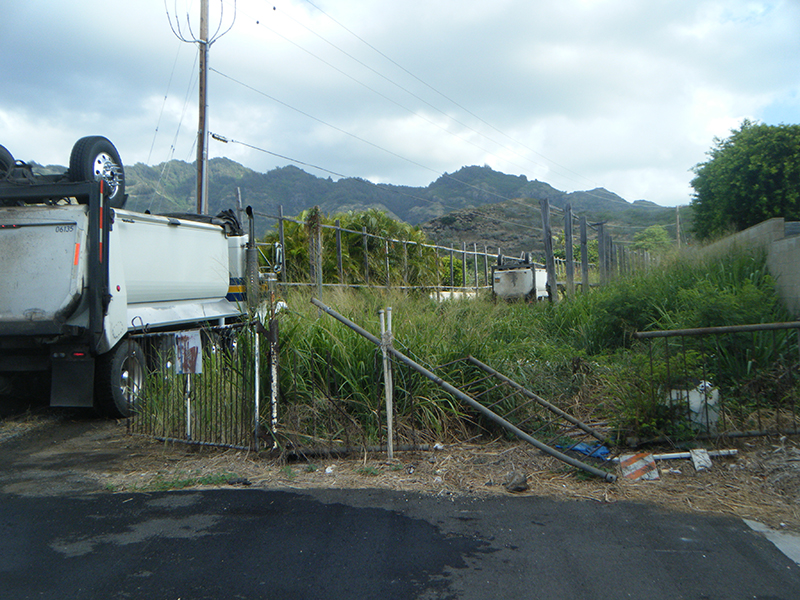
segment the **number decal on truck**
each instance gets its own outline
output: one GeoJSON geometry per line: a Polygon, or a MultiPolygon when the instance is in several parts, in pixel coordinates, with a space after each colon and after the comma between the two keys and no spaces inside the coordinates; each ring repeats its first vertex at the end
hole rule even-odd
{"type": "Polygon", "coordinates": [[[75,231],[75,225],[73,224],[71,225],[60,225],[55,227],[55,231],[58,233],[71,233],[75,231]]]}

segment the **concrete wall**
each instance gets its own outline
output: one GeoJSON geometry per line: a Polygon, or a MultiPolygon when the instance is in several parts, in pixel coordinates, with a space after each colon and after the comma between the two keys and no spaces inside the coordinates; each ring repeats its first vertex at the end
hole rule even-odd
{"type": "Polygon", "coordinates": [[[794,318],[800,317],[800,236],[792,236],[777,241],[770,245],[767,256],[767,265],[770,272],[776,280],[776,288],[779,295],[794,318]]]}
{"type": "Polygon", "coordinates": [[[736,248],[743,249],[764,250],[769,252],[769,247],[775,242],[785,237],[785,223],[783,218],[774,218],[722,239],[706,247],[705,252],[714,255],[728,252],[736,248]]]}
{"type": "Polygon", "coordinates": [[[767,268],[776,281],[776,290],[789,311],[795,317],[800,317],[800,238],[798,224],[794,222],[786,223],[783,218],[774,218],[732,235],[706,247],[706,253],[717,255],[739,249],[763,250],[767,256],[767,268]]]}

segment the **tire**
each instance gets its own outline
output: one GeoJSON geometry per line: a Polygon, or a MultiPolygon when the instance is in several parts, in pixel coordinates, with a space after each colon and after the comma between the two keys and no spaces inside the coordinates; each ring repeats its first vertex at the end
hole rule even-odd
{"type": "Polygon", "coordinates": [[[96,367],[96,394],[99,407],[105,412],[114,417],[128,418],[135,413],[143,397],[144,384],[147,371],[146,366],[145,356],[140,346],[132,340],[124,339],[110,351],[98,359],[96,367]]]}
{"type": "Polygon", "coordinates": [[[123,208],[126,201],[124,169],[118,152],[114,145],[106,138],[101,136],[88,136],[78,140],[73,147],[70,158],[69,169],[69,179],[74,182],[93,181],[103,180],[109,188],[108,195],[108,205],[113,208],[123,208]]]}
{"type": "Polygon", "coordinates": [[[7,177],[15,165],[15,161],[12,155],[4,146],[0,145],[0,180],[1,180],[7,177]]]}

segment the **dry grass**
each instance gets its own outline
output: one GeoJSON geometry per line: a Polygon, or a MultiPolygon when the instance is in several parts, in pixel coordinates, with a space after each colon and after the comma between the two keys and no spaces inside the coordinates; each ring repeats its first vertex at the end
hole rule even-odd
{"type": "MultiPolygon", "coordinates": [[[[85,434],[66,438],[54,446],[51,435],[41,433],[61,426],[53,419],[33,417],[0,421],[0,442],[23,438],[27,434],[43,437],[44,451],[83,455],[79,468],[84,476],[99,483],[99,488],[119,492],[183,489],[213,485],[243,485],[271,489],[342,488],[346,489],[379,488],[443,496],[480,496],[509,494],[504,485],[514,474],[526,477],[530,489],[519,494],[604,503],[627,501],[652,503],[671,510],[732,515],[759,521],[769,526],[800,531],[800,437],[739,439],[724,446],[738,449],[738,456],[712,459],[712,469],[696,473],[690,460],[659,461],[660,480],[649,482],[634,482],[621,478],[610,484],[577,471],[525,444],[496,441],[483,444],[448,444],[435,451],[397,452],[393,461],[388,461],[385,454],[370,454],[340,458],[320,456],[293,463],[265,453],[218,449],[165,442],[127,435],[124,423],[89,424],[85,434]]],[[[42,486],[34,481],[34,491],[42,486]]]]}
{"type": "Polygon", "coordinates": [[[496,442],[480,445],[460,444],[429,451],[396,453],[393,461],[387,461],[384,453],[345,458],[312,458],[305,462],[290,462],[265,455],[232,450],[218,450],[160,443],[140,438],[126,438],[132,452],[116,472],[105,474],[107,486],[117,492],[169,488],[170,481],[181,489],[201,479],[223,474],[229,474],[234,484],[274,489],[345,488],[379,488],[443,496],[508,494],[503,484],[514,474],[526,474],[529,489],[519,495],[537,495],[572,500],[586,500],[604,503],[624,501],[648,502],[673,510],[725,514],[756,520],[775,528],[787,528],[800,531],[800,450],[797,440],[782,439],[778,444],[766,439],[743,441],[725,447],[738,447],[738,457],[714,458],[712,470],[696,473],[690,460],[659,461],[660,479],[652,482],[633,482],[620,477],[614,484],[586,476],[524,444],[496,442]]]}

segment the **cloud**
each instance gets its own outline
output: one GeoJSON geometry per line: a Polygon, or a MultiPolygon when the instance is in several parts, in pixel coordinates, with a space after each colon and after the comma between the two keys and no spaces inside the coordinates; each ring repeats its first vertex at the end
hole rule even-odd
{"type": "MultiPolygon", "coordinates": [[[[468,164],[488,164],[498,170],[540,179],[567,191],[603,186],[630,200],[644,198],[668,205],[688,203],[692,166],[703,160],[715,137],[724,137],[745,118],[784,123],[800,123],[799,45],[800,7],[795,2],[579,0],[556,2],[521,0],[409,0],[398,4],[375,0],[273,0],[238,0],[234,28],[211,45],[209,84],[210,130],[245,144],[211,142],[210,156],[224,155],[261,171],[287,163],[262,149],[339,173],[399,184],[422,185],[468,164]]],[[[79,2],[31,0],[9,4],[0,23],[0,49],[6,57],[0,100],[0,142],[21,159],[65,164],[73,142],[86,134],[105,134],[117,145],[125,162],[159,163],[170,158],[193,161],[197,121],[197,49],[174,38],[166,14],[196,28],[197,2],[178,0],[138,2],[87,0],[79,2]]],[[[212,32],[219,17],[219,2],[210,0],[212,32]]],[[[224,0],[224,30],[232,14],[233,0],[224,0]]]]}

